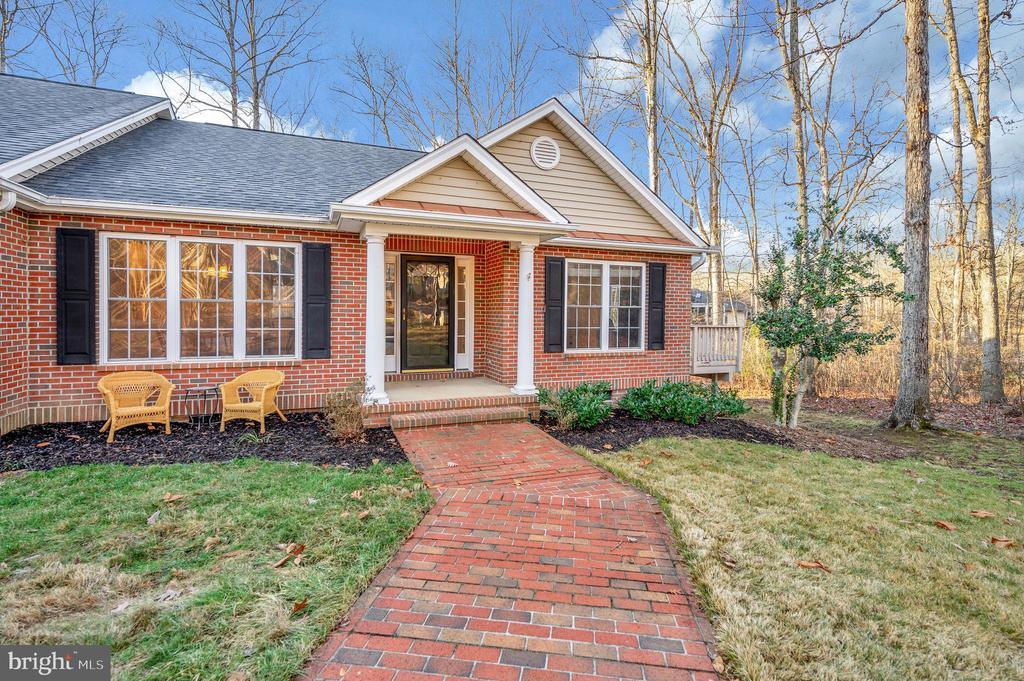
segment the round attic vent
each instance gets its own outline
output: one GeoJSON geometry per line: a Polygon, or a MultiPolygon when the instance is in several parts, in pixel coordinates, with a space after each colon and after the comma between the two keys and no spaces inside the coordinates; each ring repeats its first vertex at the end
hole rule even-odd
{"type": "Polygon", "coordinates": [[[558,164],[560,160],[560,148],[556,141],[549,137],[545,136],[538,136],[532,143],[530,149],[531,158],[536,166],[542,169],[549,170],[555,168],[558,164]]]}

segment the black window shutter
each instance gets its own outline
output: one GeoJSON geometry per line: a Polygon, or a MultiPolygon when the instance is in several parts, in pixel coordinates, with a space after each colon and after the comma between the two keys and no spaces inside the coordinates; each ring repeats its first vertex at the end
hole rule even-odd
{"type": "Polygon", "coordinates": [[[564,325],[565,259],[558,257],[545,257],[544,330],[544,352],[559,353],[564,351],[564,325]]]}
{"type": "Polygon", "coordinates": [[[330,244],[304,243],[303,248],[303,358],[312,359],[324,359],[330,357],[331,297],[331,269],[330,244]]]}
{"type": "Polygon", "coordinates": [[[57,363],[61,365],[96,364],[96,297],[95,230],[60,228],[56,230],[56,277],[57,281],[56,304],[57,344],[57,363]]]}
{"type": "Polygon", "coordinates": [[[665,325],[666,287],[666,263],[648,263],[648,318],[647,345],[649,350],[664,350],[665,325]]]}

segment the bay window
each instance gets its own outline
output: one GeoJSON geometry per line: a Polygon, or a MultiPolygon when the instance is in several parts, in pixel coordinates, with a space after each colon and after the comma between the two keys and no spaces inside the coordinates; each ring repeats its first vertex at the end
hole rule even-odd
{"type": "Polygon", "coordinates": [[[243,360],[249,358],[297,358],[299,257],[298,245],[196,238],[106,234],[101,236],[101,362],[148,361],[243,360]]]}
{"type": "Polygon", "coordinates": [[[643,264],[598,262],[569,260],[566,264],[565,335],[567,351],[639,350],[643,348],[643,327],[645,288],[645,269],[643,264]]]}

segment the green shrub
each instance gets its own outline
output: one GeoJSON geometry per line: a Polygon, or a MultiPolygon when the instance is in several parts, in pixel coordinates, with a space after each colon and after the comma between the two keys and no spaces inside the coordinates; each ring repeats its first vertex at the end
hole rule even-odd
{"type": "Polygon", "coordinates": [[[638,387],[629,389],[619,401],[618,406],[635,418],[644,419],[661,419],[679,421],[691,426],[723,415],[734,416],[746,412],[748,408],[734,390],[723,390],[713,385],[705,385],[686,382],[669,382],[657,387],[652,380],[638,387]]]}
{"type": "Polygon", "coordinates": [[[553,391],[543,387],[538,388],[538,396],[542,410],[553,415],[560,427],[567,429],[589,429],[608,419],[611,415],[612,408],[610,402],[611,388],[608,382],[595,382],[593,383],[582,383],[573,387],[563,388],[553,391]]]}

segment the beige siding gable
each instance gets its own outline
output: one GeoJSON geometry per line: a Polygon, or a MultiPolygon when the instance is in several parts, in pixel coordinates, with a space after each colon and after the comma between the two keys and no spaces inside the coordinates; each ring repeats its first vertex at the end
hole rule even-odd
{"type": "Polygon", "coordinates": [[[544,118],[488,148],[490,152],[571,222],[587,230],[604,233],[649,237],[675,237],[665,228],[558,129],[549,119],[544,118]],[[530,158],[530,146],[535,138],[542,135],[553,138],[561,148],[561,160],[554,169],[544,170],[537,167],[530,158]]]}
{"type": "Polygon", "coordinates": [[[455,158],[444,165],[430,172],[398,190],[388,195],[387,199],[445,204],[500,210],[522,211],[523,209],[495,187],[493,183],[461,158],[455,158]]]}

